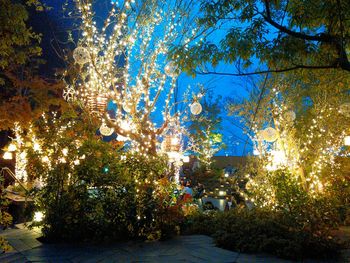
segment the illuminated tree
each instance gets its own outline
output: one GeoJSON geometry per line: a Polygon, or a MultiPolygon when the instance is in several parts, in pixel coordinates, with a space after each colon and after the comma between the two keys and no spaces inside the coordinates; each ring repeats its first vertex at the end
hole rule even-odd
{"type": "Polygon", "coordinates": [[[261,86],[257,93],[252,95],[251,100],[239,105],[231,105],[231,109],[242,116],[246,125],[246,131],[249,135],[255,147],[254,152],[257,156],[260,169],[255,169],[254,172],[246,170],[250,178],[248,185],[250,189],[259,190],[265,198],[260,204],[275,206],[276,202],[274,195],[278,189],[269,182],[276,170],[283,170],[292,176],[298,186],[314,198],[329,195],[334,181],[343,181],[345,174],[339,167],[339,159],[349,155],[349,148],[345,146],[345,139],[349,134],[349,112],[346,108],[348,96],[348,79],[347,74],[340,74],[334,70],[330,75],[324,76],[315,72],[304,75],[304,81],[298,81],[298,74],[287,74],[279,76],[274,76],[261,86]],[[318,80],[317,85],[314,80],[318,80]]]}
{"type": "Polygon", "coordinates": [[[81,37],[73,55],[78,68],[78,73],[69,84],[64,95],[67,100],[75,100],[79,102],[83,109],[100,118],[102,123],[102,128],[113,129],[118,135],[120,140],[131,140],[133,149],[145,154],[155,155],[161,139],[166,133],[169,125],[178,126],[181,121],[179,112],[175,111],[175,104],[172,99],[179,71],[176,65],[177,57],[167,58],[168,48],[175,43],[185,46],[194,41],[195,30],[192,26],[193,18],[186,11],[193,7],[192,1],[146,1],[136,2],[129,0],[114,2],[102,28],[96,26],[93,8],[91,1],[77,1],[77,8],[81,18],[81,37]],[[106,113],[106,107],[107,103],[114,105],[115,109],[113,113],[106,113]]]}
{"type": "Polygon", "coordinates": [[[220,133],[221,125],[222,118],[220,117],[222,105],[220,104],[221,96],[214,98],[212,92],[206,92],[206,96],[201,101],[203,111],[200,116],[191,115],[190,120],[191,120],[190,124],[186,133],[189,140],[189,144],[188,149],[198,154],[198,158],[204,165],[209,166],[212,162],[212,158],[214,154],[224,147],[222,140],[222,134],[220,133]]]}

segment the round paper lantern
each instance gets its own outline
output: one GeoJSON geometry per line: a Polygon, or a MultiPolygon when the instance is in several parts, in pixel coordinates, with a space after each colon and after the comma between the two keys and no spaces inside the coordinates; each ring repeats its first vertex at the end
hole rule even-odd
{"type": "Polygon", "coordinates": [[[294,111],[291,110],[284,113],[284,119],[288,122],[292,122],[296,119],[296,115],[294,111]]]}
{"type": "Polygon", "coordinates": [[[83,47],[77,47],[73,52],[73,57],[76,63],[82,65],[83,65],[88,62],[90,58],[89,53],[87,49],[83,47]]]}
{"type": "Polygon", "coordinates": [[[164,69],[166,74],[167,75],[171,77],[172,77],[176,76],[178,67],[177,66],[175,63],[176,62],[171,61],[169,62],[168,62],[164,69]]]}
{"type": "Polygon", "coordinates": [[[114,130],[113,128],[109,128],[107,125],[103,124],[102,124],[99,129],[101,134],[104,136],[109,136],[113,134],[114,130]]]}
{"type": "Polygon", "coordinates": [[[269,127],[265,129],[263,134],[264,138],[264,140],[268,142],[272,142],[276,141],[278,137],[278,133],[277,133],[276,129],[272,128],[273,127],[269,127]]]}
{"type": "Polygon", "coordinates": [[[347,117],[350,117],[350,103],[344,103],[340,105],[339,110],[340,113],[347,117]]]}
{"type": "Polygon", "coordinates": [[[201,113],[202,111],[202,107],[200,103],[196,102],[195,102],[191,104],[190,109],[190,110],[193,115],[197,115],[201,113]]]}

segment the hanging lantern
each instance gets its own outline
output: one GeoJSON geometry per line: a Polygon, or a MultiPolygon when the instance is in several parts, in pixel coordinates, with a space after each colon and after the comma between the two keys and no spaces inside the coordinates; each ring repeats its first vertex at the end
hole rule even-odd
{"type": "Polygon", "coordinates": [[[104,96],[99,94],[96,98],[96,106],[99,113],[104,113],[106,109],[107,105],[107,101],[108,101],[107,97],[104,96]]]}
{"type": "Polygon", "coordinates": [[[174,77],[176,76],[178,67],[177,66],[174,61],[171,61],[167,63],[164,69],[165,73],[170,77],[174,77]]]}
{"type": "Polygon", "coordinates": [[[184,156],[183,155],[182,160],[184,163],[189,163],[190,161],[190,157],[188,156],[184,156]]]}
{"type": "Polygon", "coordinates": [[[15,144],[13,143],[11,143],[8,147],[8,151],[11,152],[13,152],[17,150],[17,148],[15,144]]]}
{"type": "Polygon", "coordinates": [[[3,156],[3,159],[8,160],[12,160],[13,158],[13,156],[11,152],[5,152],[3,156]]]}
{"type": "Polygon", "coordinates": [[[89,53],[87,49],[83,47],[77,47],[73,52],[73,57],[76,63],[80,65],[83,65],[88,62],[90,58],[89,53]]]}
{"type": "Polygon", "coordinates": [[[294,111],[290,110],[290,111],[285,112],[283,116],[286,121],[290,123],[294,121],[296,119],[296,115],[294,111]]]}
{"type": "Polygon", "coordinates": [[[193,115],[199,115],[202,111],[202,107],[200,103],[196,102],[192,103],[190,106],[190,110],[193,115]]]}
{"type": "Polygon", "coordinates": [[[269,127],[265,129],[263,133],[264,139],[264,140],[268,142],[272,142],[276,141],[278,137],[278,133],[277,133],[276,129],[272,128],[273,127],[269,127]]]}
{"type": "Polygon", "coordinates": [[[109,128],[106,124],[103,123],[100,127],[99,129],[101,134],[104,136],[109,136],[113,134],[114,130],[113,128],[109,128]]]}
{"type": "Polygon", "coordinates": [[[350,117],[350,103],[344,103],[340,105],[339,110],[340,113],[347,117],[350,117]]]}
{"type": "Polygon", "coordinates": [[[350,146],[350,136],[345,136],[344,139],[344,145],[346,146],[350,146]]]}

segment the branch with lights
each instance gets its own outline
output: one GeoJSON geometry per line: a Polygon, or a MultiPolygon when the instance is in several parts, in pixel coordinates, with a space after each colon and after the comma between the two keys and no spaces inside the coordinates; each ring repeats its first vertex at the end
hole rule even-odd
{"type": "MultiPolygon", "coordinates": [[[[161,142],[168,143],[169,139],[169,127],[174,130],[174,124],[180,127],[175,128],[180,132],[182,123],[181,112],[175,111],[174,92],[176,88],[176,81],[180,71],[176,63],[176,57],[168,60],[167,55],[169,47],[176,43],[187,45],[192,41],[197,29],[190,27],[190,16],[186,13],[190,5],[181,1],[145,1],[141,4],[130,0],[112,2],[111,9],[101,29],[96,24],[93,7],[91,1],[77,1],[77,9],[81,19],[81,37],[76,48],[73,53],[73,57],[79,72],[78,76],[68,84],[63,96],[67,101],[76,102],[85,110],[101,119],[100,133],[106,137],[114,133],[118,134],[117,141],[131,141],[131,150],[143,154],[145,158],[151,158],[162,152],[161,142]],[[108,106],[112,107],[113,111],[107,111],[108,106]]],[[[196,115],[200,113],[202,109],[200,103],[194,100],[190,107],[191,112],[196,115]]],[[[176,140],[176,134],[172,141],[176,140]]]]}

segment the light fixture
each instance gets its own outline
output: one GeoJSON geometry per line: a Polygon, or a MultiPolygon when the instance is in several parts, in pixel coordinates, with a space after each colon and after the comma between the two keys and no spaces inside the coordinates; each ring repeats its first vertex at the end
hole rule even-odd
{"type": "Polygon", "coordinates": [[[286,121],[291,123],[292,122],[296,119],[296,115],[294,111],[291,110],[286,112],[283,114],[283,116],[286,121]]]}
{"type": "Polygon", "coordinates": [[[44,216],[43,212],[38,211],[34,213],[33,221],[36,222],[41,222],[43,220],[44,216]]]}
{"type": "Polygon", "coordinates": [[[350,136],[345,136],[344,139],[344,145],[346,146],[350,146],[350,136]]]}
{"type": "Polygon", "coordinates": [[[268,142],[273,142],[277,140],[278,136],[277,130],[276,129],[272,127],[270,127],[266,128],[263,132],[263,137],[264,137],[263,139],[268,142]]]}
{"type": "Polygon", "coordinates": [[[191,104],[190,109],[191,113],[194,115],[199,115],[202,111],[202,107],[200,103],[196,102],[195,102],[191,104]]]}
{"type": "Polygon", "coordinates": [[[176,75],[177,70],[178,68],[174,61],[169,61],[171,62],[168,62],[164,69],[164,70],[166,74],[167,75],[171,77],[175,77],[176,75]]]}
{"type": "Polygon", "coordinates": [[[17,150],[17,148],[15,144],[13,143],[11,143],[8,147],[8,151],[11,152],[13,152],[17,150]]]}
{"type": "Polygon", "coordinates": [[[190,157],[188,156],[183,156],[183,158],[182,159],[184,163],[189,163],[190,159],[190,157]]]}
{"type": "Polygon", "coordinates": [[[101,134],[104,136],[109,136],[113,134],[114,130],[113,128],[109,128],[106,124],[103,123],[100,127],[99,129],[101,134]]]}
{"type": "Polygon", "coordinates": [[[77,64],[83,65],[89,61],[89,53],[87,49],[83,47],[77,47],[73,52],[73,58],[77,64]]]}
{"type": "Polygon", "coordinates": [[[3,159],[8,160],[12,160],[13,158],[13,156],[11,152],[5,152],[3,156],[3,159]]]}
{"type": "Polygon", "coordinates": [[[226,195],[226,191],[221,191],[223,190],[219,191],[219,196],[225,196],[226,195]]]}

